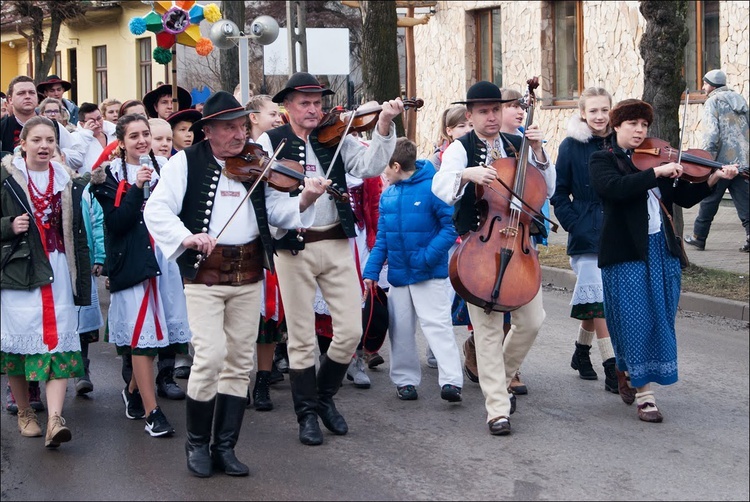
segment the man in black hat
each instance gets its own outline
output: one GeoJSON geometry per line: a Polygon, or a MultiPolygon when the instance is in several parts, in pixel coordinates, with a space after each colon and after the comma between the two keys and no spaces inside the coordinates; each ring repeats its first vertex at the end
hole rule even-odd
{"type": "Polygon", "coordinates": [[[206,101],[203,118],[193,124],[193,128],[201,127],[206,139],[176,153],[162,169],[161,180],[146,204],[144,218],[151,234],[167,256],[177,261],[184,281],[195,355],[187,387],[187,466],[198,477],[210,477],[213,468],[234,476],[247,476],[250,470],[234,456],[234,449],[242,424],[259,320],[263,267],[273,269],[273,246],[269,224],[279,228],[308,228],[315,217],[314,203],[330,183],[320,178],[307,178],[300,196],[269,198],[263,182],[259,184],[247,200],[245,196],[253,183],[226,176],[224,169],[228,158],[237,156],[243,151],[246,141],[247,112],[228,92],[218,91],[206,101]],[[214,441],[209,451],[212,420],[214,441]]]}
{"type": "MultiPolygon", "coordinates": [[[[172,90],[172,84],[162,84],[157,87],[143,96],[143,103],[149,118],[160,118],[167,120],[172,113],[178,111],[174,109],[172,90]]],[[[183,88],[178,86],[177,89],[178,98],[177,99],[179,110],[184,110],[190,108],[192,104],[192,98],[189,92],[183,88]]]]}
{"type": "MultiPolygon", "coordinates": [[[[324,440],[316,417],[321,416],[324,425],[336,435],[347,434],[348,426],[333,402],[362,334],[360,284],[348,239],[355,236],[354,215],[349,202],[321,196],[316,203],[315,221],[310,229],[303,233],[291,231],[276,241],[279,287],[285,309],[288,332],[289,373],[295,409],[299,425],[299,439],[303,444],[318,445],[324,440]],[[332,316],[334,338],[316,376],[314,351],[315,334],[313,302],[317,286],[321,289],[332,316]]],[[[337,146],[326,147],[319,142],[317,129],[322,116],[322,97],[334,93],[323,87],[310,73],[298,72],[289,79],[284,89],[271,99],[283,105],[289,116],[289,123],[264,133],[256,140],[267,151],[272,151],[285,139],[286,143],[278,157],[300,162],[308,176],[325,176],[342,190],[346,189],[346,173],[362,179],[377,176],[383,172],[395,148],[396,136],[392,119],[403,111],[403,103],[398,99],[384,102],[369,147],[349,135],[340,139],[337,146]]],[[[274,199],[286,197],[285,193],[275,192],[274,199]]]]}
{"type": "Polygon", "coordinates": [[[54,98],[60,100],[68,111],[70,116],[69,123],[76,125],[78,124],[79,107],[73,101],[63,98],[63,94],[71,89],[72,87],[71,83],[62,79],[56,75],[49,75],[45,80],[37,85],[37,91],[41,94],[48,98],[54,98]]]}
{"type": "MultiPolygon", "coordinates": [[[[494,167],[482,167],[481,163],[491,164],[496,158],[515,157],[521,146],[522,137],[500,133],[504,101],[499,88],[491,82],[481,81],[468,88],[466,101],[456,102],[467,106],[467,120],[473,123],[474,129],[451,144],[444,152],[441,167],[433,179],[432,192],[447,203],[455,206],[454,221],[459,236],[475,231],[479,218],[475,193],[476,184],[489,186],[498,177],[494,167]]],[[[535,339],[545,317],[542,301],[542,292],[541,287],[529,303],[513,311],[513,324],[503,345],[503,312],[491,311],[488,315],[482,306],[467,304],[474,331],[480,385],[484,395],[490,433],[494,435],[506,435],[510,433],[509,417],[515,407],[515,398],[508,390],[511,381],[535,339]]],[[[552,197],[555,187],[555,168],[550,169],[550,160],[542,147],[543,133],[535,123],[527,129],[525,134],[530,146],[529,162],[541,171],[546,183],[546,198],[552,197]]]]}

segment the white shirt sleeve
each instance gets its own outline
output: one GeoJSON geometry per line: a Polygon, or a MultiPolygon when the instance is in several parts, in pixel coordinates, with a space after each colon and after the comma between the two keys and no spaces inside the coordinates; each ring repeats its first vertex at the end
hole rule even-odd
{"type": "Polygon", "coordinates": [[[187,161],[184,151],[180,151],[171,158],[161,169],[160,179],[154,188],[145,206],[144,213],[144,220],[151,235],[164,254],[171,260],[175,259],[187,249],[182,246],[183,240],[193,234],[185,226],[178,216],[182,209],[182,203],[187,189],[187,161]]]}
{"type": "Polygon", "coordinates": [[[59,124],[60,140],[60,147],[65,157],[66,164],[71,168],[77,171],[83,166],[83,164],[86,152],[86,143],[80,139],[78,135],[73,135],[63,126],[59,124]]]}
{"type": "Polygon", "coordinates": [[[439,199],[452,206],[463,196],[466,184],[461,187],[461,179],[463,171],[468,165],[468,160],[467,153],[462,143],[458,141],[453,141],[443,153],[441,166],[433,178],[432,185],[432,191],[439,199]]]}

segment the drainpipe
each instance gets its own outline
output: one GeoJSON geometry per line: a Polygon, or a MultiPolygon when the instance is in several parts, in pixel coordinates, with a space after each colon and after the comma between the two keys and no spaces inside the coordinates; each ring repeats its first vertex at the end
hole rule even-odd
{"type": "Polygon", "coordinates": [[[34,67],[33,60],[34,55],[33,54],[33,44],[30,36],[22,31],[19,25],[16,25],[16,29],[18,34],[19,34],[25,38],[27,42],[27,48],[29,61],[27,65],[27,71],[29,77],[33,78],[34,67]]]}

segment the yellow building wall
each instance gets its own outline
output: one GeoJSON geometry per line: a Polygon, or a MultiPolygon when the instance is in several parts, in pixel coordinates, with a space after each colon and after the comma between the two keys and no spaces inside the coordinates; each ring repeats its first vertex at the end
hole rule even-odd
{"type": "MultiPolygon", "coordinates": [[[[70,62],[70,50],[75,49],[77,58],[77,103],[94,102],[95,96],[95,62],[94,47],[107,46],[107,96],[124,101],[128,99],[141,99],[142,95],[138,92],[139,80],[139,65],[137,40],[150,36],[152,40],[152,52],[156,45],[155,34],[147,32],[137,37],[129,32],[128,24],[131,18],[143,16],[149,11],[149,7],[139,2],[123,2],[124,7],[117,7],[92,14],[87,14],[86,18],[61,27],[56,50],[60,52],[61,60],[61,68],[55,70],[54,63],[49,73],[55,73],[64,80],[71,81],[70,62]]],[[[28,61],[28,53],[25,39],[16,32],[0,34],[0,54],[2,61],[0,68],[0,87],[6,92],[10,80],[20,74],[27,75],[28,61]],[[8,43],[12,39],[16,48],[11,49],[8,43]]],[[[152,87],[158,82],[166,80],[166,67],[152,61],[152,87]]],[[[49,32],[49,28],[45,28],[45,38],[49,32]]],[[[71,98],[69,91],[64,97],[71,98]]]]}

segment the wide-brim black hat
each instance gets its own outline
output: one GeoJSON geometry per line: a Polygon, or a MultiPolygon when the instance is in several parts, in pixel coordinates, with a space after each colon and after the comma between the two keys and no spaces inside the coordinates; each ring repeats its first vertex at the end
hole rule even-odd
{"type": "Polygon", "coordinates": [[[334,92],[322,86],[314,76],[305,72],[297,72],[289,78],[284,89],[283,89],[273,96],[272,101],[275,103],[282,103],[287,95],[292,92],[315,93],[322,93],[323,96],[332,95],[334,92]]]}
{"type": "Polygon", "coordinates": [[[194,143],[204,140],[204,135],[202,129],[196,130],[192,130],[192,124],[202,119],[202,113],[192,108],[178,111],[173,113],[166,120],[173,129],[179,122],[187,122],[191,123],[191,130],[194,134],[193,144],[194,143]]]}
{"type": "Polygon", "coordinates": [[[39,93],[43,94],[46,87],[50,85],[58,84],[62,85],[64,91],[68,91],[72,88],[72,84],[70,82],[63,80],[58,76],[53,74],[48,76],[45,81],[39,83],[36,87],[39,93]]]}
{"type": "Polygon", "coordinates": [[[472,85],[467,92],[466,100],[453,102],[452,104],[458,104],[487,103],[505,103],[517,100],[513,99],[503,99],[499,87],[493,83],[488,81],[481,81],[472,85]]]}
{"type": "MultiPolygon", "coordinates": [[[[142,101],[146,110],[146,112],[150,118],[157,118],[158,116],[156,112],[155,106],[161,96],[166,95],[172,95],[172,84],[163,84],[144,95],[142,101]]],[[[192,99],[190,93],[184,88],[177,86],[178,104],[180,110],[190,108],[192,104],[192,99]]]]}
{"type": "Polygon", "coordinates": [[[209,97],[206,101],[203,110],[203,115],[201,119],[193,123],[190,130],[194,132],[201,130],[205,123],[212,120],[230,120],[251,114],[251,111],[245,109],[233,95],[225,91],[218,91],[209,97]]]}
{"type": "Polygon", "coordinates": [[[0,91],[0,98],[6,98],[6,94],[4,92],[0,91]]]}

